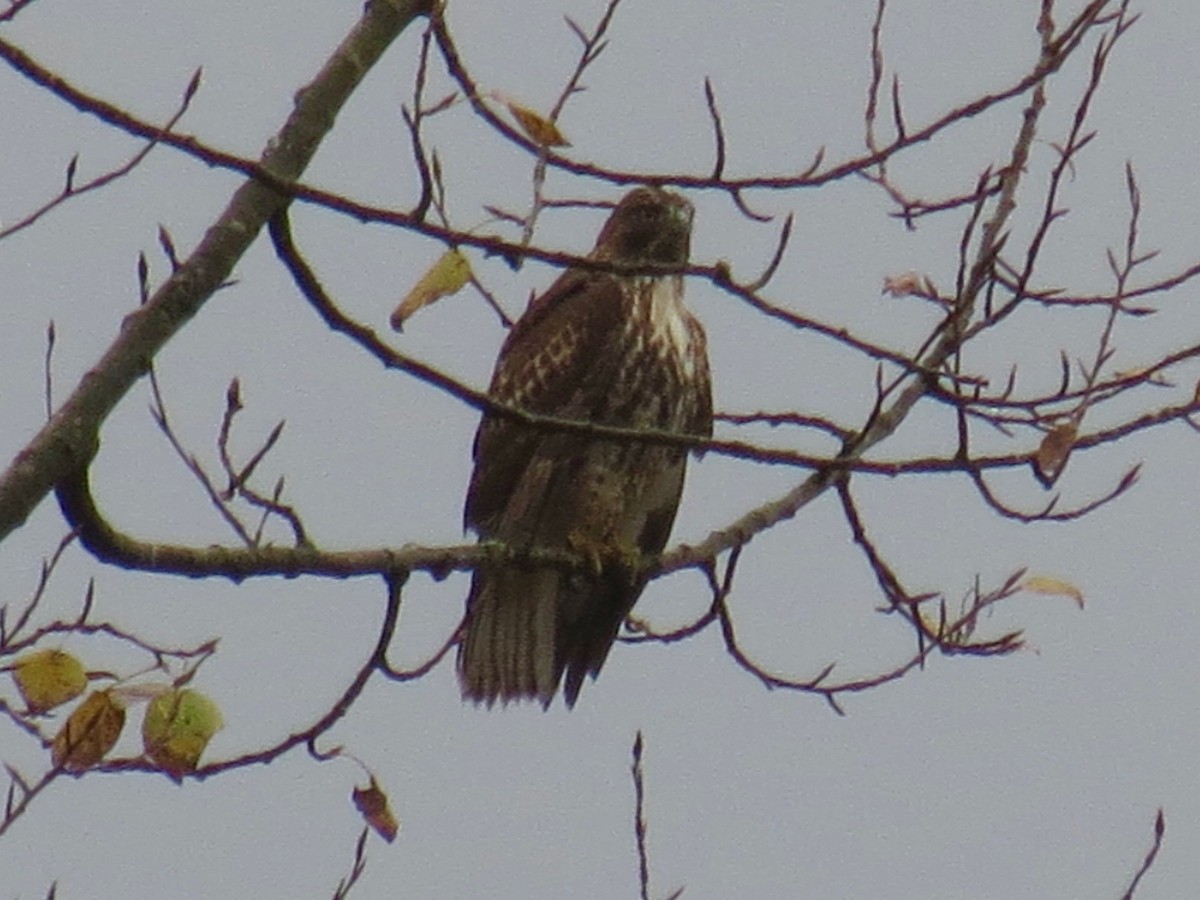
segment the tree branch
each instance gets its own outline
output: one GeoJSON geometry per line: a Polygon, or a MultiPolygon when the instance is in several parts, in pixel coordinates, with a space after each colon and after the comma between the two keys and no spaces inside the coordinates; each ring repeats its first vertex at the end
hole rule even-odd
{"type": "MultiPolygon", "coordinates": [[[[146,373],[148,362],[197,312],[224,281],[272,214],[289,202],[288,196],[255,179],[239,187],[223,214],[208,231],[198,248],[146,303],[124,320],[118,337],[35,438],[16,457],[0,479],[0,541],[20,525],[57,482],[88,463],[97,450],[99,426],[123,396],[146,373]]],[[[347,99],[397,35],[422,12],[427,4],[413,0],[374,0],[313,82],[298,93],[294,110],[261,157],[261,168],[279,180],[293,180],[304,171],[347,99]]],[[[0,55],[21,70],[22,55],[12,45],[0,40],[0,55]]]]}

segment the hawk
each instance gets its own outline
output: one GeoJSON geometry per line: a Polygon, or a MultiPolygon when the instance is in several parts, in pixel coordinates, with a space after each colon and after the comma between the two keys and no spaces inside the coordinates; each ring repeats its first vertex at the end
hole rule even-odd
{"type": "MultiPolygon", "coordinates": [[[[687,453],[686,448],[549,430],[485,414],[474,439],[474,470],[465,502],[464,523],[484,540],[499,541],[512,550],[563,550],[587,561],[574,568],[518,561],[484,564],[474,572],[456,665],[464,698],[488,704],[534,698],[547,708],[562,681],[567,706],[573,707],[585,675],[596,676],[647,579],[638,572],[642,559],[660,555],[671,530],[683,487],[687,453]]],[[[665,430],[705,437],[712,434],[712,399],[704,330],[683,305],[684,280],[681,274],[628,274],[576,268],[565,271],[543,294],[533,299],[502,345],[489,390],[493,399],[533,413],[612,426],[665,430]]],[[[604,225],[589,258],[634,267],[683,267],[688,259],[693,208],[683,196],[655,187],[638,187],[620,201],[604,225]]]]}

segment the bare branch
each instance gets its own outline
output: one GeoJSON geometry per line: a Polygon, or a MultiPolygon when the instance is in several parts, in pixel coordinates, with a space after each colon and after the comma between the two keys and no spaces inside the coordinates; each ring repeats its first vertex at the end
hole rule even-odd
{"type": "MultiPolygon", "coordinates": [[[[74,185],[79,155],[75,154],[67,165],[65,182],[60,194],[7,227],[0,228],[0,241],[33,225],[45,215],[71,199],[102,188],[132,172],[179,122],[187,111],[200,83],[201,70],[197,69],[185,90],[178,109],[168,120],[159,134],[148,135],[148,143],[125,163],[78,186],[74,185]]],[[[0,21],[5,17],[0,14],[0,21]]]]}
{"type": "Polygon", "coordinates": [[[1162,808],[1157,811],[1154,828],[1154,839],[1151,847],[1134,876],[1127,890],[1122,896],[1122,900],[1133,900],[1136,891],[1142,879],[1148,872],[1154,863],[1160,850],[1165,833],[1165,821],[1162,808]]]}
{"type": "MultiPolygon", "coordinates": [[[[20,525],[57,482],[95,456],[99,425],[145,371],[145,363],[192,317],[225,280],[271,215],[288,203],[288,196],[274,190],[258,176],[265,173],[273,184],[287,183],[304,170],[342,105],[390,43],[422,10],[423,3],[405,2],[368,4],[360,21],[315,80],[298,95],[293,113],[252,170],[256,177],[239,188],[222,218],[209,231],[199,247],[146,304],[126,318],[122,331],[92,371],[93,377],[83,380],[47,424],[0,477],[0,540],[20,525]]],[[[146,128],[118,108],[84,96],[7,41],[0,38],[0,57],[27,77],[83,111],[93,113],[145,137],[179,146],[187,144],[158,128],[146,128]]]]}
{"type": "Polygon", "coordinates": [[[706,77],[704,84],[706,102],[713,128],[715,145],[714,149],[715,157],[712,174],[713,179],[720,179],[723,174],[726,161],[726,144],[723,125],[717,104],[714,90],[710,79],[706,77]]]}
{"type": "Polygon", "coordinates": [[[641,900],[650,900],[649,879],[649,865],[646,841],[646,823],[644,805],[644,777],[642,765],[642,757],[644,745],[640,729],[636,734],[633,746],[631,771],[635,794],[634,830],[638,861],[640,894],[641,900]]]}

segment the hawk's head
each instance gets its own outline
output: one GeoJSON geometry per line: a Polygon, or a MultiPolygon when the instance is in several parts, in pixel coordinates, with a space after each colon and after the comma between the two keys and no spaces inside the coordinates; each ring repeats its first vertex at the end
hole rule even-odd
{"type": "Polygon", "coordinates": [[[683,196],[658,187],[642,186],[628,193],[617,205],[599,234],[593,254],[594,258],[630,264],[650,263],[684,265],[688,260],[693,207],[683,196]]]}

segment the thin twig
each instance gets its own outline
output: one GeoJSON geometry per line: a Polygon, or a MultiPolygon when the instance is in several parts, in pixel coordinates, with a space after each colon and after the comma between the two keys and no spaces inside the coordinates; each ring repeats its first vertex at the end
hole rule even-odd
{"type": "MultiPolygon", "coordinates": [[[[179,106],[157,134],[142,135],[148,138],[148,143],[123,164],[80,185],[75,185],[74,177],[78,160],[78,154],[69,162],[63,187],[58,195],[7,227],[0,228],[0,241],[31,226],[48,213],[69,200],[104,187],[128,174],[144,161],[151,151],[166,138],[186,113],[200,85],[202,70],[198,68],[194,73],[182,96],[179,106]]],[[[0,20],[6,18],[0,14],[0,20]]]]}
{"type": "Polygon", "coordinates": [[[1132,900],[1143,877],[1147,874],[1154,863],[1161,848],[1165,832],[1165,820],[1162,808],[1157,811],[1154,828],[1154,837],[1152,845],[1134,876],[1127,890],[1122,896],[1122,900],[1132,900]]]}
{"type": "Polygon", "coordinates": [[[640,729],[636,732],[635,740],[633,744],[631,771],[635,792],[634,831],[639,867],[640,900],[650,900],[650,886],[649,865],[646,835],[644,776],[642,765],[642,758],[644,746],[642,733],[640,729]]]}

